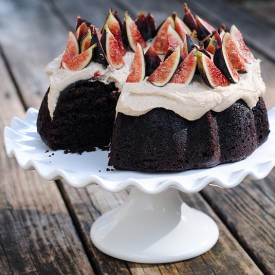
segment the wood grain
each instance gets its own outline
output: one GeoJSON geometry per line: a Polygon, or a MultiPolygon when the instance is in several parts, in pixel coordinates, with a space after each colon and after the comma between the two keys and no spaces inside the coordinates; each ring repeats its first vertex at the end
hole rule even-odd
{"type": "MultiPolygon", "coordinates": [[[[48,182],[41,179],[35,171],[25,171],[19,167],[15,159],[8,159],[4,149],[3,139],[1,137],[0,142],[0,176],[1,180],[0,187],[0,274],[9,274],[13,273],[20,274],[32,272],[42,274],[62,274],[71,272],[74,274],[85,274],[92,273],[92,269],[87,257],[81,244],[61,196],[54,182],[48,182]]],[[[10,124],[12,117],[16,115],[22,117],[24,114],[24,109],[18,98],[14,87],[6,70],[2,59],[0,57],[1,92],[0,90],[0,132],[3,133],[4,126],[10,124]]]]}

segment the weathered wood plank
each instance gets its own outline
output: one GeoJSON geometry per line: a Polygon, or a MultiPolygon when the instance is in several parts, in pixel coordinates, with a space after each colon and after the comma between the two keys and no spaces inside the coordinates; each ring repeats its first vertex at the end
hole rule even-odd
{"type": "MultiPolygon", "coordinates": [[[[14,159],[11,160],[7,158],[4,148],[3,140],[1,137],[0,142],[0,176],[1,180],[0,191],[0,274],[22,273],[57,274],[71,273],[76,274],[87,274],[92,273],[92,269],[84,250],[73,225],[64,203],[55,183],[42,180],[35,171],[24,172],[18,165],[14,159]]],[[[3,133],[4,126],[9,125],[12,118],[15,115],[23,117],[24,110],[18,98],[14,87],[6,70],[2,59],[0,58],[1,92],[0,90],[0,132],[3,133]]]]}
{"type": "MultiPolygon", "coordinates": [[[[249,257],[242,249],[226,228],[212,210],[205,202],[199,194],[192,195],[183,195],[185,201],[191,206],[200,209],[214,218],[218,224],[220,231],[220,237],[216,246],[208,252],[201,256],[190,260],[173,264],[157,265],[150,265],[131,263],[127,263],[129,270],[132,274],[227,274],[228,270],[232,270],[232,274],[262,274],[249,257]]],[[[66,199],[71,206],[72,213],[77,223],[78,229],[83,235],[86,245],[86,249],[98,259],[96,262],[97,266],[96,270],[101,274],[111,272],[112,275],[115,271],[124,272],[124,262],[117,259],[115,264],[106,267],[106,261],[112,259],[97,251],[93,245],[89,240],[90,225],[101,215],[109,210],[121,205],[127,198],[127,192],[116,193],[114,194],[103,190],[99,187],[95,185],[75,191],[70,185],[65,184],[60,186],[66,195],[66,199]]]]}
{"type": "Polygon", "coordinates": [[[209,187],[203,190],[203,195],[206,197],[210,204],[230,230],[239,241],[247,250],[249,254],[262,270],[266,274],[274,274],[275,266],[274,248],[275,230],[275,183],[275,170],[273,170],[269,177],[261,181],[256,181],[246,180],[239,186],[228,190],[209,187]]]}

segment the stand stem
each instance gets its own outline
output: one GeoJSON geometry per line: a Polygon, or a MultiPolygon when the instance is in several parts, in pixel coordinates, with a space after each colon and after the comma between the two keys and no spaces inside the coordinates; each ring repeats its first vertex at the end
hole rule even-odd
{"type": "Polygon", "coordinates": [[[147,194],[133,188],[130,193],[129,197],[125,204],[105,214],[96,221],[91,230],[91,238],[95,245],[103,252],[114,257],[125,260],[144,263],[161,263],[177,261],[191,258],[199,255],[210,249],[216,242],[218,238],[218,229],[216,223],[209,217],[201,212],[187,206],[183,201],[179,192],[175,189],[169,189],[158,194],[147,194]]]}

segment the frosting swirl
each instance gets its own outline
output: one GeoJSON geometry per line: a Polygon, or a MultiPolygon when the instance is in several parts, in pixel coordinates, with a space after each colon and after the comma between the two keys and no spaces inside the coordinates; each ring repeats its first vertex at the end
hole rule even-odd
{"type": "Polygon", "coordinates": [[[120,98],[119,98],[116,111],[131,116],[139,116],[144,114],[155,108],[164,108],[173,111],[182,117],[190,121],[198,119],[203,116],[206,112],[212,110],[216,112],[220,112],[224,110],[240,99],[244,100],[251,109],[256,106],[259,97],[263,95],[265,91],[265,85],[261,77],[260,60],[256,61],[248,65],[246,74],[240,74],[240,79],[238,83],[230,85],[226,87],[218,87],[214,89],[210,88],[203,82],[202,78],[195,76],[192,82],[187,85],[169,83],[163,87],[158,87],[154,86],[145,80],[138,83],[127,83],[123,86],[120,98]]]}

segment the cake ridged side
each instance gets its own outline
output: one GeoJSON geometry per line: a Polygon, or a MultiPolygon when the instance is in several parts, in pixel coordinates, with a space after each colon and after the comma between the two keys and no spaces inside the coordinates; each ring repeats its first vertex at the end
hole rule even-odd
{"type": "Polygon", "coordinates": [[[180,171],[197,168],[209,168],[217,165],[221,163],[237,161],[243,159],[248,156],[267,139],[269,132],[266,107],[262,98],[260,98],[256,106],[252,110],[241,100],[238,101],[229,108],[222,112],[216,113],[211,111],[206,113],[203,117],[195,121],[189,121],[176,114],[172,111],[161,108],[154,109],[146,114],[138,117],[130,116],[118,113],[113,133],[109,164],[119,169],[153,172],[160,171],[180,171]]]}

